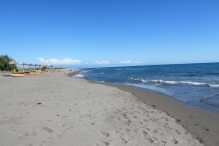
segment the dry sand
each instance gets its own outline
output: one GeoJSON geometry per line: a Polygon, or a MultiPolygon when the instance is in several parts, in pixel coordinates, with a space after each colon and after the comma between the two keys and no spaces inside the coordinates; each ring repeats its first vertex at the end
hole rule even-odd
{"type": "Polygon", "coordinates": [[[49,73],[37,75],[29,76],[22,78],[16,78],[0,76],[0,146],[48,145],[59,146],[94,146],[98,145],[103,146],[121,146],[125,145],[130,146],[151,146],[155,145],[168,146],[176,145],[187,146],[196,146],[203,145],[193,135],[186,131],[184,127],[178,124],[175,119],[167,115],[166,113],[156,109],[152,106],[147,105],[131,93],[119,89],[115,87],[91,83],[83,79],[71,78],[64,73],[49,73]]]}

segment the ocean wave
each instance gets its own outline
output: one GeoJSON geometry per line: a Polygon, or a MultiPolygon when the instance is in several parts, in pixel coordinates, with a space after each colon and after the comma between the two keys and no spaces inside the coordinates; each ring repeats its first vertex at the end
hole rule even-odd
{"type": "Polygon", "coordinates": [[[93,70],[84,70],[79,73],[73,76],[73,77],[78,78],[84,78],[86,73],[91,71],[93,70]]]}
{"type": "Polygon", "coordinates": [[[207,96],[203,98],[199,99],[201,100],[209,98],[212,98],[219,97],[219,94],[215,94],[213,95],[207,96]]]}
{"type": "Polygon", "coordinates": [[[74,75],[73,77],[76,78],[83,78],[85,75],[79,73],[79,74],[74,75]]]}
{"type": "Polygon", "coordinates": [[[219,84],[215,84],[203,83],[199,82],[185,81],[174,81],[158,80],[152,80],[138,79],[130,78],[133,80],[137,81],[141,81],[143,83],[156,83],[156,85],[160,85],[159,84],[163,85],[168,84],[166,85],[181,84],[186,84],[198,86],[207,86],[215,88],[219,88],[219,84]]]}
{"type": "Polygon", "coordinates": [[[211,87],[219,88],[219,85],[208,85],[211,87]]]}
{"type": "MultiPolygon", "coordinates": [[[[132,68],[125,68],[125,70],[135,70],[136,71],[140,69],[132,68]]],[[[140,70],[142,70],[141,68],[140,70]]]]}
{"type": "Polygon", "coordinates": [[[206,97],[198,99],[199,102],[204,103],[210,105],[219,107],[219,101],[218,103],[219,95],[219,94],[215,94],[215,95],[206,96],[206,97]],[[217,102],[215,102],[216,99],[217,102]]]}
{"type": "Polygon", "coordinates": [[[121,71],[122,69],[122,71],[126,70],[130,70],[133,71],[131,70],[137,71],[138,70],[142,70],[142,68],[138,69],[134,68],[116,68],[117,71],[121,71]]]}
{"type": "Polygon", "coordinates": [[[83,70],[83,71],[79,73],[86,73],[91,71],[93,70],[83,70]]]}

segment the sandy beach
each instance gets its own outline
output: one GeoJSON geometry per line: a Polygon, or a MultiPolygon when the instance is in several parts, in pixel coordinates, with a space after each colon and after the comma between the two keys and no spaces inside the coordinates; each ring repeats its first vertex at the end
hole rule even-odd
{"type": "Polygon", "coordinates": [[[182,105],[180,102],[153,91],[126,86],[117,85],[118,87],[101,84],[93,83],[84,79],[72,78],[65,73],[48,73],[18,78],[0,76],[0,145],[9,146],[41,146],[59,145],[68,146],[72,145],[79,146],[121,146],[125,145],[130,146],[152,146],[156,145],[165,146],[179,145],[184,146],[218,145],[218,126],[216,126],[219,120],[216,114],[191,107],[182,105]],[[169,107],[161,100],[164,96],[169,103],[169,107]],[[195,120],[198,125],[191,125],[195,120]],[[184,118],[190,113],[191,117],[184,118]],[[144,100],[146,95],[148,99],[144,100]],[[206,117],[203,117],[200,112],[206,117]],[[196,116],[197,112],[200,115],[196,116]],[[206,122],[205,118],[208,118],[206,122]],[[213,123],[207,123],[208,121],[213,123]]]}

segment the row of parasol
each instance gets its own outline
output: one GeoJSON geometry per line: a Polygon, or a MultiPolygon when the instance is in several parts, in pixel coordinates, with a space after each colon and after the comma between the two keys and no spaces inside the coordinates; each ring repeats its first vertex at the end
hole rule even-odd
{"type": "MultiPolygon", "coordinates": [[[[18,66],[22,65],[22,69],[24,73],[25,66],[29,66],[29,68],[30,70],[32,66],[35,66],[35,70],[37,70],[38,67],[38,69],[41,68],[41,69],[45,67],[46,68],[53,68],[53,66],[52,65],[48,66],[49,65],[34,64],[29,64],[24,62],[20,64],[16,61],[15,60],[11,60],[13,61],[9,62],[9,64],[17,65],[18,66]]],[[[15,73],[15,70],[14,71],[15,73]]]]}
{"type": "Polygon", "coordinates": [[[31,66],[35,66],[35,69],[37,67],[41,68],[39,67],[48,67],[52,68],[54,66],[50,65],[50,66],[38,64],[28,64],[24,62],[20,64],[14,60],[13,59],[10,63],[9,61],[9,64],[18,65],[22,65],[24,69],[24,66],[29,66],[30,69],[31,66]]]}

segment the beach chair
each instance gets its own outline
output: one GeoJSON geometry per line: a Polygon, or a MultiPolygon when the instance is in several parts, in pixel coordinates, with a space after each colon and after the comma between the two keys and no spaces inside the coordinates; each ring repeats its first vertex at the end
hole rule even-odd
{"type": "Polygon", "coordinates": [[[25,75],[25,73],[13,72],[12,74],[11,72],[11,77],[24,77],[25,75]]]}

